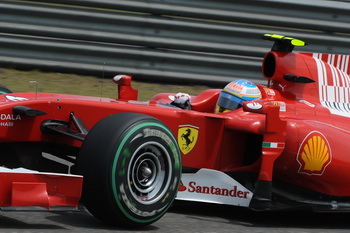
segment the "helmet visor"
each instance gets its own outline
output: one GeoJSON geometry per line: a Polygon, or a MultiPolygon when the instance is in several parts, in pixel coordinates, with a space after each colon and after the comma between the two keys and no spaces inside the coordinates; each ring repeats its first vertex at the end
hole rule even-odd
{"type": "Polygon", "coordinates": [[[243,104],[244,100],[232,94],[228,93],[224,91],[222,92],[221,92],[217,105],[218,105],[222,108],[227,109],[234,110],[241,107],[243,104]]]}

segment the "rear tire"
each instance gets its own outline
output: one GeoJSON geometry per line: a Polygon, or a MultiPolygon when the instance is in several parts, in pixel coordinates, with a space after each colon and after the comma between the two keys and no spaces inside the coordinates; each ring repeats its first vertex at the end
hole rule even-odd
{"type": "Polygon", "coordinates": [[[139,227],[153,223],[163,216],[174,200],[178,189],[181,173],[181,157],[176,140],[169,129],[160,121],[147,115],[132,113],[122,113],[109,116],[103,119],[92,128],[85,139],[78,158],[78,172],[84,176],[83,201],[87,209],[96,217],[106,222],[116,225],[139,227]]]}

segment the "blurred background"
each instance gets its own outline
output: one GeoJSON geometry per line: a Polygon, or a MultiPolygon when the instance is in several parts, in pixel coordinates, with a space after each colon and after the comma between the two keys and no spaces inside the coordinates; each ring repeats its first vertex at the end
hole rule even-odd
{"type": "Polygon", "coordinates": [[[228,84],[232,79],[243,78],[253,80],[258,83],[265,83],[261,74],[261,62],[264,54],[270,50],[272,42],[260,39],[264,33],[270,33],[288,36],[306,41],[310,45],[296,48],[297,52],[309,52],[350,54],[350,1],[294,0],[261,0],[257,1],[239,0],[101,0],[2,0],[0,4],[0,66],[17,69],[31,69],[54,72],[95,75],[101,77],[108,77],[118,74],[133,74],[134,80],[218,86],[228,84]]]}

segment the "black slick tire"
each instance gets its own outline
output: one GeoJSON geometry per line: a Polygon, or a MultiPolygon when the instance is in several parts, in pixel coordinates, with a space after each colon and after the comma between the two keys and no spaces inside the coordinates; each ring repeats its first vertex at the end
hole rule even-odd
{"type": "Polygon", "coordinates": [[[85,139],[78,158],[78,173],[84,176],[83,195],[83,201],[87,209],[96,217],[106,222],[116,225],[138,227],[148,225],[156,221],[163,216],[171,205],[176,195],[181,177],[181,155],[175,138],[171,132],[161,121],[146,115],[134,113],[119,113],[104,118],[92,128],[85,139]]]}

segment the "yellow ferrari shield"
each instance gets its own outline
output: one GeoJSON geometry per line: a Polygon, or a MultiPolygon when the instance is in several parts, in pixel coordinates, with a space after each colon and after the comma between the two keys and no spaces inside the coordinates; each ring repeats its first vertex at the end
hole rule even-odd
{"type": "Polygon", "coordinates": [[[195,126],[189,125],[180,125],[178,131],[178,142],[181,152],[186,155],[188,153],[195,147],[198,137],[199,129],[200,128],[195,126]]]}

